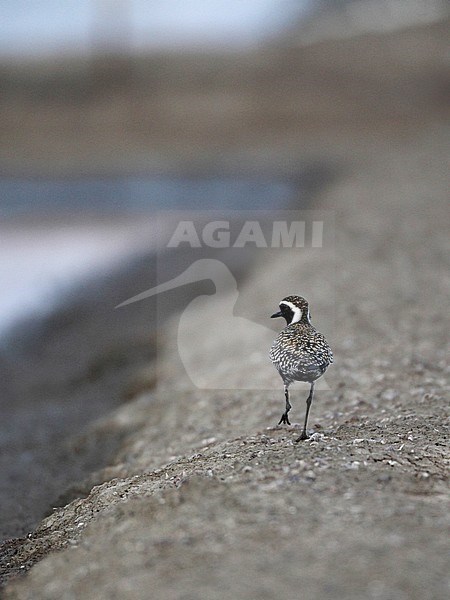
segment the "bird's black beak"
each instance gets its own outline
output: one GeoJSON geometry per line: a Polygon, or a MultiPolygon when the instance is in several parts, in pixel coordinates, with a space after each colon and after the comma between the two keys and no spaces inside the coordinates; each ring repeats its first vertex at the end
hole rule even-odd
{"type": "Polygon", "coordinates": [[[278,312],[271,315],[271,318],[277,318],[282,316],[282,315],[281,311],[278,312]]]}

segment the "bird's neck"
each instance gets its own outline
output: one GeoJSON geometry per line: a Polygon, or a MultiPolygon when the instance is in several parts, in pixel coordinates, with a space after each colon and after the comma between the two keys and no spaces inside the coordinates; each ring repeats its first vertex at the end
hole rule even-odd
{"type": "Polygon", "coordinates": [[[296,319],[296,318],[295,314],[289,325],[290,325],[298,323],[309,325],[311,325],[309,310],[305,310],[307,311],[302,311],[302,314],[300,319],[296,319]]]}

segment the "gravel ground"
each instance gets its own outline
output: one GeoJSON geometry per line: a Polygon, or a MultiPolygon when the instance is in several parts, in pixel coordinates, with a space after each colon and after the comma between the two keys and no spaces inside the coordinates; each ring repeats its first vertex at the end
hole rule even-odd
{"type": "MultiPolygon", "coordinates": [[[[222,598],[443,599],[448,597],[448,555],[449,497],[446,477],[448,419],[446,358],[448,350],[448,239],[445,225],[448,214],[444,160],[447,152],[444,131],[434,126],[403,141],[359,150],[351,170],[317,199],[320,208],[335,211],[336,249],[334,254],[308,252],[300,264],[276,258],[255,268],[240,292],[255,297],[255,320],[266,318],[281,297],[295,289],[312,300],[314,324],[328,336],[336,357],[327,379],[330,391],[319,391],[312,408],[310,441],[295,445],[304,412],[303,391],[293,391],[292,427],[274,427],[283,408],[282,392],[190,390],[172,379],[176,348],[168,342],[176,336],[177,316],[169,326],[158,390],[141,394],[92,427],[81,443],[89,444],[104,432],[120,437],[121,443],[112,464],[66,492],[67,505],[54,511],[29,537],[8,541],[2,548],[3,564],[10,575],[32,568],[25,577],[12,580],[5,589],[6,599],[137,598],[157,597],[168,599],[222,598]]],[[[199,313],[193,321],[193,346],[202,346],[209,314],[199,313]]],[[[235,356],[229,372],[238,385],[247,367],[245,356],[235,356]]],[[[207,350],[220,354],[227,331],[216,330],[207,350]]],[[[254,367],[273,375],[264,351],[254,367]]]]}

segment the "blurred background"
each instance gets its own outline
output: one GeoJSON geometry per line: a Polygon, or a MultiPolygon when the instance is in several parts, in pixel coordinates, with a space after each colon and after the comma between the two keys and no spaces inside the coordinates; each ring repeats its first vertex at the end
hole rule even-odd
{"type": "MultiPolygon", "coordinates": [[[[117,303],[151,286],[156,275],[153,254],[159,241],[155,215],[160,210],[216,209],[226,217],[235,209],[314,208],[318,192],[346,171],[382,151],[384,143],[397,144],[419,129],[438,126],[447,118],[448,3],[443,0],[129,0],[2,0],[0,7],[0,352],[1,398],[0,462],[3,494],[1,537],[16,535],[28,530],[66,484],[103,465],[114,448],[115,440],[104,440],[92,449],[66,447],[63,441],[134,393],[128,381],[136,366],[148,364],[153,355],[152,301],[119,316],[112,309],[117,303]]],[[[152,376],[143,377],[140,385],[152,388],[152,376]]]]}
{"type": "Polygon", "coordinates": [[[1,266],[0,333],[20,317],[34,311],[47,312],[62,291],[85,276],[111,267],[128,254],[151,250],[154,231],[142,216],[162,209],[207,208],[283,208],[302,197],[305,202],[306,188],[322,183],[347,159],[349,134],[376,137],[393,128],[400,133],[412,124],[418,125],[444,107],[444,64],[440,64],[445,37],[444,19],[448,3],[440,0],[208,0],[183,1],[97,0],[28,2],[3,0],[0,9],[0,154],[1,266]],[[356,40],[335,47],[332,41],[341,38],[356,40]]]}

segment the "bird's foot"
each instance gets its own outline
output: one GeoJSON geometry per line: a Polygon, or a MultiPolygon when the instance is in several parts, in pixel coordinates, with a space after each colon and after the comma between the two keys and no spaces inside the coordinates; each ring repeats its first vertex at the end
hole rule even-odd
{"type": "Polygon", "coordinates": [[[286,412],[284,413],[283,413],[278,423],[278,425],[284,424],[291,425],[287,412],[286,412]]]}
{"type": "Polygon", "coordinates": [[[305,432],[307,431],[303,431],[299,437],[295,440],[296,443],[309,439],[310,436],[305,432]]]}

